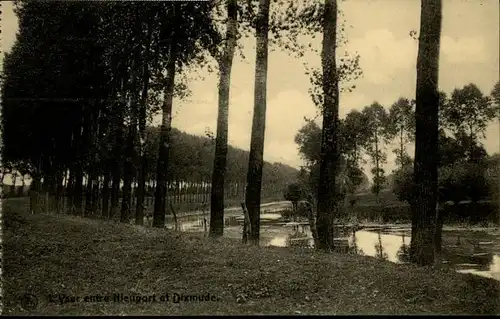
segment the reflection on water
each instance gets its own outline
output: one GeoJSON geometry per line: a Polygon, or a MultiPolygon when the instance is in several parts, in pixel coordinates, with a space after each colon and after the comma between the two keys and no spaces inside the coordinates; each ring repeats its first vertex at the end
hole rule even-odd
{"type": "MultiPolygon", "coordinates": [[[[409,246],[411,237],[407,236],[410,230],[400,227],[383,229],[377,228],[366,228],[355,232],[348,229],[339,229],[335,237],[335,249],[343,252],[361,254],[397,263],[409,263],[409,246]]],[[[279,221],[280,214],[274,213],[261,214],[261,234],[260,243],[264,246],[293,247],[313,248],[314,244],[308,223],[283,223],[279,221]]],[[[500,255],[485,251],[476,251],[472,254],[459,254],[450,252],[443,246],[442,259],[444,265],[451,266],[461,273],[470,273],[500,280],[500,255]]],[[[191,216],[179,218],[179,226],[181,231],[208,231],[209,215],[204,216],[191,216]]],[[[224,236],[230,238],[241,239],[243,219],[241,215],[227,215],[224,220],[224,236]]]]}
{"type": "Polygon", "coordinates": [[[382,243],[381,231],[378,232],[377,243],[374,245],[375,249],[375,254],[376,258],[383,260],[387,260],[388,259],[388,255],[384,250],[384,246],[382,243]]]}
{"type": "MultiPolygon", "coordinates": [[[[392,262],[400,262],[400,257],[398,255],[402,246],[404,245],[403,238],[399,236],[383,234],[380,231],[376,232],[361,230],[356,232],[354,236],[358,247],[363,250],[364,254],[368,256],[373,256],[381,259],[388,260],[392,262]]],[[[353,240],[351,237],[351,242],[353,240]]]]}

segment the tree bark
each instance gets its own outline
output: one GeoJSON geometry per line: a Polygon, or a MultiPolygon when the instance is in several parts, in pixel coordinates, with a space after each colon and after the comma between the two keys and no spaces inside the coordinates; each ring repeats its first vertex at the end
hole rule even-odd
{"type": "Polygon", "coordinates": [[[141,102],[139,108],[139,115],[138,119],[139,129],[139,138],[140,136],[139,147],[140,161],[138,173],[137,198],[136,204],[135,221],[135,225],[143,225],[144,215],[145,187],[146,181],[147,159],[144,150],[146,135],[146,119],[148,99],[148,93],[150,76],[149,67],[150,48],[152,37],[152,19],[150,19],[148,25],[148,30],[144,62],[143,63],[142,82],[143,86],[141,98],[141,102]]]}
{"type": "Polygon", "coordinates": [[[110,173],[106,171],[104,178],[102,189],[102,205],[101,212],[102,218],[107,219],[109,218],[109,199],[110,191],[109,187],[110,183],[110,173]]]}
{"type": "Polygon", "coordinates": [[[132,195],[132,189],[136,172],[136,164],[137,160],[135,144],[137,138],[138,112],[139,91],[137,88],[137,63],[140,53],[137,47],[133,52],[131,63],[131,78],[128,90],[128,109],[130,113],[130,120],[126,142],[125,153],[124,178],[120,222],[125,223],[129,223],[130,214],[133,201],[131,197],[132,195]]]}
{"type": "Polygon", "coordinates": [[[133,75],[132,92],[130,94],[129,102],[131,115],[127,137],[126,148],[126,156],[124,170],[124,180],[122,196],[120,222],[125,223],[129,223],[130,213],[130,209],[132,205],[131,198],[133,178],[135,174],[135,167],[134,163],[135,155],[135,141],[137,133],[137,102],[135,88],[135,76],[133,75]]]}
{"type": "Polygon", "coordinates": [[[412,261],[420,265],[432,265],[434,261],[434,247],[436,243],[435,235],[436,215],[437,191],[438,131],[438,114],[439,106],[438,83],[440,36],[441,31],[442,9],[441,0],[422,0],[419,46],[417,61],[416,114],[416,140],[414,174],[415,178],[415,191],[416,199],[412,208],[413,220],[410,256],[412,261]]]}
{"type": "Polygon", "coordinates": [[[17,179],[17,171],[13,170],[11,174],[12,178],[12,185],[10,191],[11,196],[15,196],[16,192],[16,186],[15,186],[17,179]]]}
{"type": "Polygon", "coordinates": [[[142,141],[144,141],[144,134],[141,134],[140,151],[139,149],[140,155],[140,161],[138,173],[138,177],[137,198],[136,202],[135,223],[137,225],[143,225],[144,214],[145,190],[145,175],[147,163],[147,159],[144,153],[144,146],[142,141]]]}
{"type": "Polygon", "coordinates": [[[73,197],[75,181],[75,175],[73,167],[69,172],[69,176],[66,187],[67,205],[67,214],[71,214],[73,213],[74,201],[73,197]]]}
{"type": "Polygon", "coordinates": [[[60,169],[56,174],[56,181],[55,179],[56,184],[55,203],[55,209],[57,214],[61,213],[62,207],[63,201],[62,203],[64,187],[63,181],[64,183],[63,173],[60,169]]]}
{"type": "Polygon", "coordinates": [[[96,176],[93,183],[91,197],[91,207],[92,215],[95,217],[97,217],[97,213],[99,205],[99,196],[100,184],[100,180],[99,176],[96,176]]]}
{"type": "Polygon", "coordinates": [[[224,198],[225,180],[228,146],[228,119],[230,88],[230,82],[233,58],[236,45],[237,29],[237,0],[228,0],[227,5],[228,19],[227,26],[225,51],[219,63],[219,98],[216,139],[215,144],[215,153],[212,177],[211,201],[210,236],[222,236],[224,227],[224,198]]]}
{"type": "Polygon", "coordinates": [[[85,195],[85,204],[84,217],[89,217],[92,213],[91,209],[92,205],[92,191],[93,187],[94,177],[92,173],[89,173],[87,176],[86,186],[85,195]]]}
{"type": "MultiPolygon", "coordinates": [[[[497,225],[497,229],[499,229],[500,227],[500,156],[498,156],[497,171],[497,181],[498,185],[497,204],[497,219],[496,223],[497,225]]],[[[500,135],[500,101],[498,102],[499,112],[499,117],[498,121],[499,129],[499,137],[500,135]]],[[[500,138],[499,141],[500,143],[500,138]]]]}
{"type": "Polygon", "coordinates": [[[375,187],[376,201],[377,205],[380,201],[379,195],[381,186],[380,183],[380,177],[379,173],[380,173],[379,169],[380,165],[379,156],[379,147],[378,132],[375,132],[375,157],[376,163],[375,182],[375,187]]]}
{"type": "Polygon", "coordinates": [[[336,182],[336,178],[339,160],[338,129],[339,94],[338,77],[336,67],[336,59],[337,0],[325,0],[325,8],[323,20],[323,33],[322,56],[324,107],[323,105],[323,121],[321,147],[320,168],[320,176],[318,186],[318,193],[317,216],[316,226],[318,234],[318,244],[317,249],[326,250],[332,250],[334,246],[334,230],[333,219],[338,210],[336,182]]]}
{"type": "Polygon", "coordinates": [[[438,195],[438,203],[436,209],[436,219],[434,237],[435,242],[434,245],[434,260],[436,265],[440,267],[440,266],[442,262],[442,231],[444,218],[443,213],[444,201],[440,200],[438,195]]]}
{"type": "Polygon", "coordinates": [[[76,166],[75,178],[73,192],[73,196],[74,214],[78,216],[82,215],[82,202],[83,180],[83,169],[79,162],[76,166]]]}
{"type": "Polygon", "coordinates": [[[247,177],[247,186],[246,190],[245,203],[249,214],[251,227],[250,242],[255,245],[259,244],[260,222],[260,208],[262,181],[262,175],[266,114],[267,92],[268,47],[269,12],[270,0],[259,0],[259,10],[257,18],[256,33],[256,64],[255,75],[254,98],[254,110],[252,126],[251,139],[247,177]]]}
{"type": "Polygon", "coordinates": [[[30,210],[32,214],[35,214],[40,213],[39,198],[39,193],[41,189],[41,158],[37,159],[37,163],[32,176],[32,182],[30,186],[30,210]]]}
{"type": "Polygon", "coordinates": [[[167,175],[170,147],[171,126],[173,99],[176,67],[177,51],[176,45],[178,45],[175,33],[172,36],[172,42],[170,46],[169,59],[167,65],[167,75],[166,84],[164,92],[164,101],[162,107],[162,123],[161,127],[159,148],[158,155],[156,186],[153,219],[153,227],[163,228],[165,225],[166,201],[167,183],[167,175]]]}
{"type": "Polygon", "coordinates": [[[403,160],[404,154],[404,150],[405,152],[404,145],[404,129],[402,126],[400,129],[400,154],[401,168],[404,169],[404,158],[403,160]]]}
{"type": "Polygon", "coordinates": [[[114,144],[112,148],[112,159],[110,160],[112,180],[110,204],[110,209],[109,218],[112,219],[117,215],[120,192],[122,154],[123,132],[123,113],[122,109],[124,108],[123,101],[118,101],[119,105],[116,106],[114,112],[116,115],[114,126],[114,144]]]}

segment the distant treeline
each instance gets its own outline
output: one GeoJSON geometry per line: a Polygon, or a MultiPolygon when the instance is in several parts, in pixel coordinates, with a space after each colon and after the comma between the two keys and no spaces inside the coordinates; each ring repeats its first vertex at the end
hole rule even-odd
{"type": "MultiPolygon", "coordinates": [[[[168,196],[175,203],[183,203],[208,202],[210,195],[210,185],[211,175],[214,158],[214,143],[210,138],[188,134],[177,129],[172,129],[171,150],[168,172],[168,196]]],[[[225,195],[226,199],[244,198],[244,192],[249,152],[229,145],[228,154],[228,162],[226,174],[225,195]]],[[[297,178],[298,170],[285,164],[264,162],[262,192],[267,197],[280,197],[286,185],[297,178]]],[[[154,196],[156,167],[158,153],[157,149],[160,127],[148,127],[145,143],[146,167],[146,196],[154,196]]],[[[14,197],[27,196],[30,187],[3,185],[3,197],[14,197]]],[[[67,187],[68,176],[63,181],[65,194],[69,194],[67,187]]],[[[19,175],[21,174],[14,170],[9,173],[19,175]]],[[[22,181],[27,177],[17,177],[22,181]]],[[[135,178],[132,185],[136,185],[135,178]]],[[[86,185],[86,177],[83,184],[86,185]]]]}

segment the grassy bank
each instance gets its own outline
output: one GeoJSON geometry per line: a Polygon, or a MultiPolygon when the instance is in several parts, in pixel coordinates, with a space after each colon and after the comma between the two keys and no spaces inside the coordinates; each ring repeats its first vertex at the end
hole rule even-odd
{"type": "MultiPolygon", "coordinates": [[[[194,212],[206,211],[210,211],[210,203],[192,202],[184,202],[182,203],[173,203],[172,205],[178,215],[186,214],[190,214],[194,212]]],[[[224,208],[240,207],[240,205],[243,200],[242,198],[232,198],[224,200],[224,208]]],[[[154,209],[154,197],[146,197],[144,202],[145,208],[144,214],[152,214],[154,209]]],[[[261,198],[261,204],[263,204],[285,200],[280,196],[269,196],[261,198]]],[[[6,200],[21,200],[27,203],[29,202],[29,196],[20,196],[18,197],[14,197],[2,198],[6,200]]],[[[39,199],[39,203],[40,207],[45,207],[45,197],[41,196],[39,199]]],[[[68,199],[64,197],[63,201],[64,209],[68,209],[68,199]]],[[[131,216],[135,213],[136,202],[134,201],[131,208],[131,216]]],[[[170,206],[167,209],[167,214],[171,214],[170,206]]],[[[84,199],[82,203],[82,208],[86,207],[84,199]]],[[[121,198],[118,202],[118,207],[121,207],[121,198]]],[[[100,216],[100,211],[96,214],[100,216]]]]}
{"type": "Polygon", "coordinates": [[[500,283],[471,275],[460,274],[447,270],[440,271],[407,265],[397,265],[367,257],[353,255],[329,254],[297,249],[247,247],[227,239],[209,239],[200,234],[179,233],[65,216],[26,214],[20,206],[21,201],[3,201],[4,234],[3,289],[4,314],[19,315],[23,314],[54,315],[185,314],[356,314],[499,314],[500,283]],[[157,302],[83,302],[85,296],[112,295],[117,293],[128,295],[155,295],[157,302]],[[172,302],[173,293],[203,295],[210,294],[215,300],[200,302],[189,301],[172,302]],[[32,309],[21,301],[26,292],[37,297],[37,305],[32,309]],[[80,302],[60,303],[55,295],[80,296],[80,302]],[[169,293],[169,301],[159,301],[160,296],[169,293]]]}

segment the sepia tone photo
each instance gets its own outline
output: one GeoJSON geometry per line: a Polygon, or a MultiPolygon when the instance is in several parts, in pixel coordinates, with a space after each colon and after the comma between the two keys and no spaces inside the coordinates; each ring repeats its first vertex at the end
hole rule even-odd
{"type": "Polygon", "coordinates": [[[0,1],[1,237],[1,315],[416,315],[500,315],[500,0],[291,0],[65,1],[0,1]]]}

